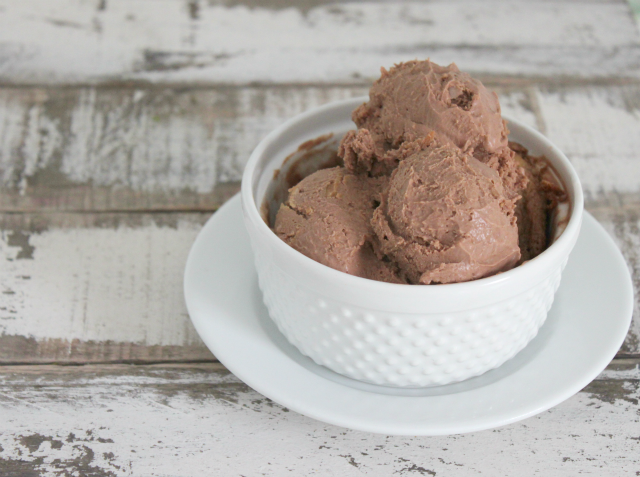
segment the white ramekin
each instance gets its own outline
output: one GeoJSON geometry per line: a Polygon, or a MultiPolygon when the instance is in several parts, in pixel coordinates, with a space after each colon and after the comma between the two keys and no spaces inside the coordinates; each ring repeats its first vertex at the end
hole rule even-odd
{"type": "Polygon", "coordinates": [[[260,211],[265,192],[275,170],[303,142],[331,132],[338,136],[355,127],[350,118],[352,110],[368,98],[362,97],[329,104],[292,118],[270,133],[254,150],[244,172],[241,191],[244,220],[253,249],[260,287],[270,315],[282,333],[300,352],[336,372],[354,379],[380,385],[402,387],[425,387],[455,382],[479,375],[502,364],[524,348],[545,321],[570,253],[579,234],[583,210],[583,195],[577,174],[564,154],[538,132],[517,121],[507,118],[511,140],[521,143],[535,155],[545,155],[565,184],[571,205],[567,226],[558,239],[538,257],[510,271],[491,277],[465,283],[427,286],[389,284],[348,275],[311,260],[279,239],[263,220],[260,211]]]}

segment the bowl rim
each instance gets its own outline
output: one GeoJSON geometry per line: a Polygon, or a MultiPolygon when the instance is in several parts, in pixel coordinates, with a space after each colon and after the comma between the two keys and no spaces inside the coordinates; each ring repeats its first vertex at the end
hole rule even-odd
{"type": "Polygon", "coordinates": [[[266,240],[281,253],[290,255],[297,260],[300,265],[334,283],[344,287],[366,287],[370,292],[389,293],[400,292],[406,297],[425,298],[425,295],[451,293],[479,292],[479,288],[491,288],[516,279],[522,279],[539,269],[546,269],[556,264],[568,255],[563,250],[570,251],[579,233],[584,205],[584,197],[579,178],[572,164],[563,152],[541,133],[519,121],[503,114],[502,116],[508,125],[514,125],[550,149],[564,167],[564,172],[554,164],[555,169],[567,188],[571,206],[569,218],[566,228],[554,242],[538,256],[510,270],[487,277],[459,283],[439,284],[435,286],[410,286],[379,281],[351,275],[315,261],[296,250],[279,238],[264,221],[253,193],[254,174],[258,164],[269,146],[290,129],[299,123],[335,109],[343,108],[350,104],[354,107],[369,100],[367,95],[328,103],[301,113],[287,120],[264,137],[252,152],[244,170],[241,183],[241,197],[244,216],[260,234],[261,239],[266,240]]]}

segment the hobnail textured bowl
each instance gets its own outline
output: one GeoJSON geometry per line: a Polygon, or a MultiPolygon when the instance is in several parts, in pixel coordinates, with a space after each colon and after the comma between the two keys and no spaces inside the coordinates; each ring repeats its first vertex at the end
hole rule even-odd
{"type": "Polygon", "coordinates": [[[511,132],[510,139],[521,143],[534,155],[545,154],[565,185],[571,204],[565,229],[549,248],[536,258],[510,271],[491,277],[464,283],[426,286],[389,284],[348,275],[313,261],[281,241],[262,219],[260,208],[275,170],[303,142],[331,132],[338,137],[355,127],[350,119],[352,110],[368,98],[356,98],[327,105],[298,116],[286,122],[266,137],[252,153],[242,179],[242,202],[244,218],[253,249],[260,287],[270,315],[282,333],[300,352],[336,372],[357,380],[380,385],[398,387],[424,387],[451,383],[474,377],[499,366],[526,346],[544,322],[560,282],[562,271],[578,236],[583,210],[583,197],[578,177],[565,155],[536,131],[514,120],[506,118],[511,132]]]}

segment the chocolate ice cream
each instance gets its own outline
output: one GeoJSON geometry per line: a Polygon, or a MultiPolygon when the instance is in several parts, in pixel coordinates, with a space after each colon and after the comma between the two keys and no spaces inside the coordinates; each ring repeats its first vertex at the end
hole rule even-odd
{"type": "Polygon", "coordinates": [[[524,169],[527,179],[526,187],[520,190],[521,199],[517,201],[515,214],[517,219],[519,238],[519,247],[522,255],[520,263],[536,257],[546,249],[552,231],[550,230],[551,220],[550,214],[554,212],[559,202],[567,202],[567,195],[544,157],[531,156],[526,148],[516,143],[509,143],[510,148],[515,152],[514,160],[524,169]]]}
{"type": "Polygon", "coordinates": [[[518,145],[509,145],[507,127],[502,118],[497,96],[454,65],[442,67],[427,60],[402,63],[383,73],[370,89],[370,100],[356,109],[351,116],[359,129],[346,133],[337,152],[344,165],[315,172],[291,188],[272,225],[276,234],[295,249],[315,260],[338,270],[362,277],[396,283],[427,284],[463,282],[489,276],[509,269],[536,256],[547,246],[548,196],[545,191],[553,189],[541,177],[543,166],[518,145]]]}
{"type": "Polygon", "coordinates": [[[403,160],[391,175],[389,186],[380,206],[374,212],[372,222],[381,254],[390,258],[397,264],[409,283],[450,283],[466,281],[487,276],[514,267],[520,258],[514,201],[508,199],[497,172],[454,146],[447,145],[429,147],[403,160]]]}
{"type": "Polygon", "coordinates": [[[317,171],[290,189],[288,199],[279,209],[274,226],[276,234],[298,251],[311,258],[335,269],[361,277],[390,282],[402,282],[397,274],[397,268],[388,262],[379,259],[374,253],[372,244],[374,237],[371,221],[374,210],[380,203],[383,189],[388,181],[387,177],[375,178],[352,174],[341,166],[317,171]]]}
{"type": "Polygon", "coordinates": [[[359,130],[347,133],[341,147],[346,167],[357,172],[367,172],[375,176],[389,174],[405,156],[402,151],[418,139],[433,135],[439,143],[453,145],[498,171],[510,196],[515,197],[520,189],[527,187],[524,172],[513,159],[513,154],[508,145],[508,130],[502,116],[497,94],[489,91],[478,81],[460,71],[454,63],[444,68],[427,60],[406,62],[395,66],[388,71],[383,68],[381,76],[370,89],[370,100],[356,109],[351,116],[359,130]]]}

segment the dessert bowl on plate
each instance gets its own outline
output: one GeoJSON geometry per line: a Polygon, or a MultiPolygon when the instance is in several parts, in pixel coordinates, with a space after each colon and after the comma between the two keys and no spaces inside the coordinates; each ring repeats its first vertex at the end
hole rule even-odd
{"type": "Polygon", "coordinates": [[[252,153],[243,175],[241,196],[244,219],[254,254],[260,287],[270,316],[290,343],[317,363],[345,376],[368,383],[397,387],[423,387],[441,385],[461,381],[498,367],[525,347],[545,321],[570,253],[578,237],[583,213],[583,195],[577,174],[564,154],[538,132],[513,119],[506,118],[510,131],[509,139],[524,145],[533,155],[544,155],[562,183],[569,200],[569,206],[549,247],[534,259],[501,274],[468,282],[437,285],[416,285],[394,284],[365,279],[338,271],[312,260],[283,242],[265,222],[261,209],[273,181],[274,173],[301,143],[331,133],[337,138],[353,128],[350,112],[367,98],[355,98],[326,105],[292,118],[268,135],[252,153]]]}

